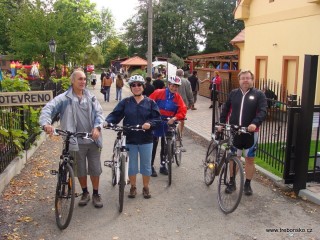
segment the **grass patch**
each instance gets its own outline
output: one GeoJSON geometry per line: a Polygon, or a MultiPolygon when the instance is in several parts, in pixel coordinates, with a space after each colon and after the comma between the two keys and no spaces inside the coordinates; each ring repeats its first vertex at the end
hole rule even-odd
{"type": "MultiPolygon", "coordinates": [[[[259,144],[259,149],[262,151],[266,152],[272,156],[273,156],[278,159],[284,159],[285,153],[285,144],[286,143],[283,142],[279,143],[269,143],[259,144]]],[[[264,158],[256,156],[255,159],[255,163],[259,166],[272,173],[282,178],[283,174],[281,171],[276,168],[266,161],[270,159],[271,158],[267,156],[264,158]]],[[[309,158],[308,165],[308,170],[312,170],[314,169],[314,165],[316,158],[314,155],[316,150],[316,147],[318,147],[317,151],[320,152],[320,150],[319,146],[316,146],[317,142],[318,141],[312,140],[310,144],[309,158]]],[[[264,156],[265,155],[261,152],[260,151],[260,156],[264,156]]]]}

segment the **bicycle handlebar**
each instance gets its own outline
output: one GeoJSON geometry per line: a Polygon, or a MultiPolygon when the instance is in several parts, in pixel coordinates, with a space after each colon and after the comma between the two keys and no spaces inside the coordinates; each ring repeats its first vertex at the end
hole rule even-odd
{"type": "Polygon", "coordinates": [[[87,140],[95,141],[92,139],[92,135],[91,133],[83,132],[72,132],[68,131],[55,128],[53,132],[54,135],[58,135],[70,137],[79,137],[83,139],[89,139],[87,140]]]}
{"type": "Polygon", "coordinates": [[[215,127],[216,129],[220,126],[224,127],[223,128],[223,130],[227,130],[227,131],[231,130],[236,132],[245,133],[251,133],[249,132],[247,127],[243,127],[233,124],[229,124],[221,123],[217,122],[215,127]]]}
{"type": "Polygon", "coordinates": [[[131,125],[124,126],[120,126],[116,124],[113,124],[109,123],[105,125],[104,124],[103,128],[113,130],[118,132],[121,131],[121,132],[124,131],[128,130],[135,131],[145,131],[145,129],[142,129],[142,125],[135,125],[129,126],[131,125]]]}

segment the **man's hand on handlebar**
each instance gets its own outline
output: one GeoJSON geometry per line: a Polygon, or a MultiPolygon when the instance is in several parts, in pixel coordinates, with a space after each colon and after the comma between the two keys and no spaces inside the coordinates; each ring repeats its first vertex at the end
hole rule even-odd
{"type": "Polygon", "coordinates": [[[54,127],[53,126],[48,124],[49,125],[44,125],[43,128],[44,131],[48,134],[52,135],[54,131],[54,127]]]}
{"type": "Polygon", "coordinates": [[[250,124],[247,129],[248,129],[249,132],[254,132],[256,130],[257,126],[254,124],[250,124]]]}
{"type": "Polygon", "coordinates": [[[151,129],[149,128],[151,127],[150,123],[147,122],[145,123],[140,127],[145,130],[151,129]]]}

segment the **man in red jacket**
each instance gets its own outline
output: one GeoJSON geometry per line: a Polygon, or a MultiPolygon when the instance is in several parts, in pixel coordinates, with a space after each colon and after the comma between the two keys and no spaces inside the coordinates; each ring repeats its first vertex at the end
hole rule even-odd
{"type": "Polygon", "coordinates": [[[181,79],[175,76],[168,79],[168,87],[164,89],[157,89],[148,97],[154,100],[157,104],[159,108],[162,119],[170,118],[168,122],[164,122],[158,129],[154,131],[154,136],[152,156],[151,167],[152,165],[152,176],[156,178],[157,174],[154,168],[154,160],[156,153],[159,137],[163,137],[161,139],[160,166],[161,165],[160,169],[160,173],[165,174],[163,175],[168,175],[168,171],[163,163],[164,161],[164,143],[165,145],[164,137],[166,133],[167,129],[167,125],[173,124],[177,120],[182,120],[186,118],[187,108],[182,98],[177,91],[181,84],[181,79]]]}

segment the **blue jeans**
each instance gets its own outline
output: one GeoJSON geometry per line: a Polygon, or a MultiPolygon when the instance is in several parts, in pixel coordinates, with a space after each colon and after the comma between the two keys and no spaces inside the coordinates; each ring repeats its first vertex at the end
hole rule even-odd
{"type": "Polygon", "coordinates": [[[143,144],[139,145],[133,144],[127,144],[127,146],[129,150],[129,169],[128,174],[129,176],[133,176],[139,173],[139,169],[138,154],[140,158],[140,173],[145,176],[149,176],[152,174],[151,165],[151,157],[153,145],[153,143],[149,143],[147,144],[143,144]]]}
{"type": "Polygon", "coordinates": [[[116,100],[121,101],[122,97],[122,88],[116,88],[116,100]]]}
{"type": "Polygon", "coordinates": [[[106,86],[103,88],[107,91],[106,92],[104,95],[104,101],[105,101],[109,102],[110,94],[110,86],[106,86]]]}

